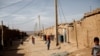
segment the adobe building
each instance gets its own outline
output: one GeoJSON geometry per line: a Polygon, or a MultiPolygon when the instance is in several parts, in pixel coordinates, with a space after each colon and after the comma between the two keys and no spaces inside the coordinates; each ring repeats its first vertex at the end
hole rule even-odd
{"type": "MultiPolygon", "coordinates": [[[[70,23],[63,23],[58,25],[58,29],[59,27],[58,31],[60,35],[61,33],[63,36],[65,30],[66,32],[66,40],[71,43],[76,43],[74,44],[78,45],[79,48],[84,47],[91,47],[93,44],[93,38],[96,37],[100,37],[100,8],[97,8],[97,9],[87,13],[85,13],[82,19],[78,21],[74,21],[70,23]]],[[[47,34],[54,34],[55,36],[55,26],[54,26],[44,29],[44,33],[47,34]]]]}
{"type": "Polygon", "coordinates": [[[74,42],[74,43],[78,42],[78,46],[81,47],[91,47],[93,44],[93,38],[96,37],[100,37],[100,8],[97,9],[92,11],[84,14],[84,17],[79,21],[72,22],[72,27],[70,27],[69,34],[69,40],[70,42],[74,42]],[[76,39],[77,37],[77,41],[76,39]]]}

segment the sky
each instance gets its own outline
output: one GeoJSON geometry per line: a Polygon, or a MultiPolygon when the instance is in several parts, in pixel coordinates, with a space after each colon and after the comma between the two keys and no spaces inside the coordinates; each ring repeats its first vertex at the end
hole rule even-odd
{"type": "MultiPolygon", "coordinates": [[[[3,21],[4,22],[4,26],[5,25],[12,29],[19,29],[23,31],[34,31],[39,30],[39,19],[38,19],[39,17],[38,16],[40,15],[40,26],[41,24],[40,28],[43,29],[43,27],[45,28],[55,25],[55,7],[54,0],[0,0],[0,21],[3,21]]],[[[96,9],[96,8],[100,8],[100,0],[58,0],[58,17],[59,23],[64,23],[68,22],[68,23],[73,21],[74,19],[76,20],[80,20],[84,15],[84,13],[89,12],[96,9]]]]}

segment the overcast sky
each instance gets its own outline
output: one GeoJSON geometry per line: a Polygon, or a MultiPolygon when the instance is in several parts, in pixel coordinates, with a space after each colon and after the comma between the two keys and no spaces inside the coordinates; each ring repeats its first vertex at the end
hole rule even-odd
{"type": "MultiPolygon", "coordinates": [[[[38,22],[38,15],[40,15],[40,21],[41,25],[45,26],[43,27],[48,27],[54,25],[55,23],[54,24],[55,20],[55,13],[54,8],[55,10],[54,5],[54,0],[0,0],[0,21],[2,21],[3,20],[5,25],[9,26],[11,28],[15,28],[26,31],[30,31],[37,30],[38,26],[37,28],[38,22]]],[[[72,22],[74,18],[75,19],[78,20],[82,18],[84,14],[85,13],[91,11],[89,10],[93,10],[97,8],[100,8],[100,0],[58,0],[58,9],[59,15],[58,13],[59,17],[59,23],[68,22],[72,22]]],[[[41,27],[42,29],[42,26],[41,27]]]]}

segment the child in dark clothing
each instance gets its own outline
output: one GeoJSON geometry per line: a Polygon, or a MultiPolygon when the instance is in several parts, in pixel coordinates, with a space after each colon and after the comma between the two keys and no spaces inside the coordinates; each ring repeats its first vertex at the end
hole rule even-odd
{"type": "Polygon", "coordinates": [[[92,49],[92,56],[98,56],[98,52],[100,51],[99,39],[100,38],[96,37],[94,39],[94,43],[95,45],[92,49]]]}

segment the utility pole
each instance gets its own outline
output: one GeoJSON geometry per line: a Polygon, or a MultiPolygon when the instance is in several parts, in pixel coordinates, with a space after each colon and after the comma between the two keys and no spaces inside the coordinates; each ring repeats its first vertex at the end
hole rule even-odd
{"type": "Polygon", "coordinates": [[[36,36],[37,34],[37,23],[35,23],[34,26],[34,32],[33,30],[34,34],[32,34],[36,36]]]}
{"type": "Polygon", "coordinates": [[[43,34],[44,34],[44,25],[42,23],[43,34]]]}
{"type": "Polygon", "coordinates": [[[22,45],[23,43],[23,36],[22,31],[20,31],[21,43],[22,45]]]}
{"type": "Polygon", "coordinates": [[[75,33],[76,39],[77,49],[78,47],[78,42],[77,33],[76,22],[74,19],[74,25],[75,33]]]}
{"type": "Polygon", "coordinates": [[[87,47],[89,47],[89,34],[88,36],[89,32],[87,29],[87,47]]]}
{"type": "Polygon", "coordinates": [[[55,26],[56,32],[56,36],[55,34],[56,38],[56,46],[60,45],[59,44],[58,37],[58,3],[57,5],[58,1],[59,0],[55,0],[55,18],[56,28],[55,26]]]}
{"type": "Polygon", "coordinates": [[[66,28],[64,28],[64,33],[65,43],[66,41],[66,28]]]}
{"type": "Polygon", "coordinates": [[[92,8],[90,5],[90,13],[92,9],[92,8]]]}
{"type": "Polygon", "coordinates": [[[37,33],[38,29],[37,30],[38,26],[37,28],[37,23],[35,23],[34,30],[35,33],[37,33]]]}
{"type": "Polygon", "coordinates": [[[39,31],[41,29],[40,26],[40,15],[38,16],[39,24],[39,31]]]}
{"type": "Polygon", "coordinates": [[[3,26],[3,21],[1,21],[2,27],[1,25],[2,30],[1,41],[2,47],[4,47],[4,37],[3,39],[4,35],[4,33],[3,29],[4,31],[3,26]]]}
{"type": "Polygon", "coordinates": [[[69,43],[70,43],[69,40],[69,26],[68,26],[67,30],[68,38],[67,36],[68,42],[69,43]]]}

